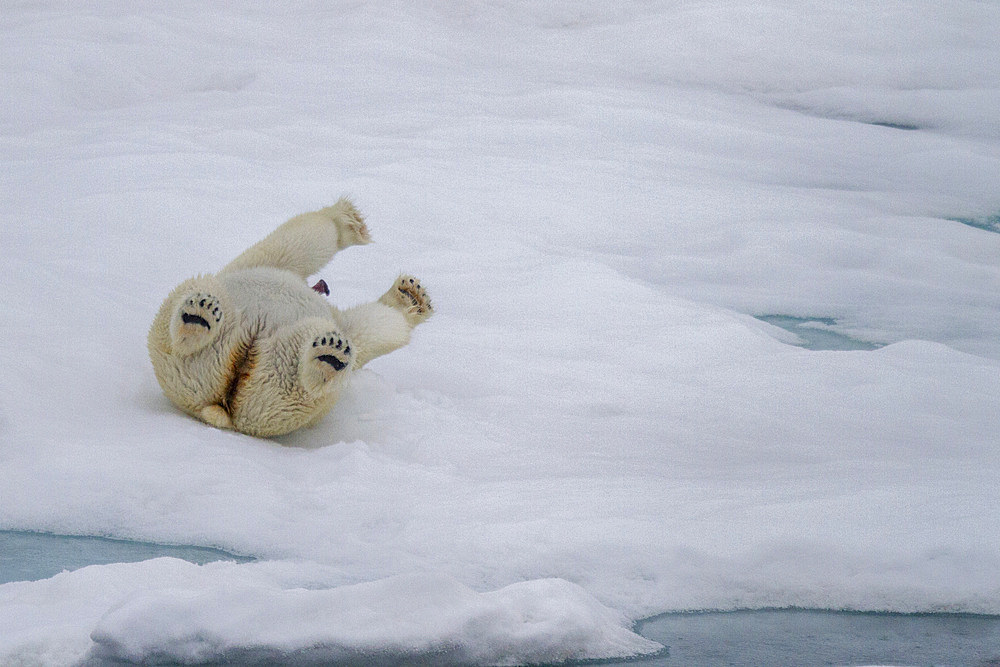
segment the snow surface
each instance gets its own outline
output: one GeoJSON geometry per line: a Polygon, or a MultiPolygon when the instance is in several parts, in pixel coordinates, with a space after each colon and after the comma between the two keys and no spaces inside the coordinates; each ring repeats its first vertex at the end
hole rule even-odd
{"type": "Polygon", "coordinates": [[[173,559],[88,567],[43,581],[0,584],[0,662],[61,664],[85,657],[179,659],[314,649],[363,656],[427,656],[505,663],[641,653],[656,648],[627,630],[631,620],[670,610],[795,606],[856,610],[1000,612],[1000,391],[1000,237],[986,223],[1000,212],[1000,5],[980,2],[569,2],[281,3],[272,7],[219,3],[61,3],[7,2],[0,17],[0,141],[4,186],[0,192],[0,527],[216,547],[257,557],[259,562],[194,565],[173,559]],[[180,414],[160,394],[145,352],[145,333],[162,298],[184,277],[217,269],[289,216],[327,204],[346,191],[366,214],[377,243],[346,251],[322,272],[340,306],[375,298],[402,269],[422,277],[438,310],[406,349],[373,362],[330,416],[315,428],[270,442],[212,429],[180,414]],[[860,352],[797,348],[792,334],[754,318],[768,314],[832,322],[837,333],[886,346],[860,352]]]}

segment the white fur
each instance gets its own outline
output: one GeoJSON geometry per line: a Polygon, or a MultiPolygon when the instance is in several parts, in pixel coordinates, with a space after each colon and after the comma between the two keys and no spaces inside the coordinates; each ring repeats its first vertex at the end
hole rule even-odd
{"type": "Polygon", "coordinates": [[[149,332],[148,346],[155,373],[166,396],[183,411],[212,425],[263,437],[279,435],[316,423],[336,403],[352,370],[409,342],[411,329],[433,313],[428,296],[415,278],[402,275],[379,300],[339,312],[304,281],[325,265],[338,250],[371,241],[360,213],[344,198],[333,206],[292,218],[214,275],[199,276],[181,284],[164,300],[149,332]]]}

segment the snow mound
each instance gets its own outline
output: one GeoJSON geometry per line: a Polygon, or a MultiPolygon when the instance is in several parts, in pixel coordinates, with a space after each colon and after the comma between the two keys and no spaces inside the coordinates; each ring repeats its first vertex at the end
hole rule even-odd
{"type": "Polygon", "coordinates": [[[648,654],[663,647],[628,630],[625,616],[604,606],[579,586],[558,578],[519,582],[492,592],[479,593],[449,577],[436,574],[409,574],[361,584],[319,589],[286,586],[264,577],[238,583],[223,575],[212,586],[196,581],[182,586],[165,579],[152,588],[136,591],[102,617],[90,637],[97,645],[89,656],[95,660],[122,660],[146,663],[175,662],[190,664],[225,661],[260,663],[390,663],[422,659],[438,664],[521,664],[648,654]]]}

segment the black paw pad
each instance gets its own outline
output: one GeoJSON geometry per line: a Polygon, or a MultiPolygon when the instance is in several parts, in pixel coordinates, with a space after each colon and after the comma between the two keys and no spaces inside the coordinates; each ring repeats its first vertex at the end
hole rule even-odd
{"type": "Polygon", "coordinates": [[[318,355],[314,357],[314,360],[327,364],[336,371],[341,371],[349,365],[351,352],[350,343],[335,332],[328,332],[320,336],[317,336],[312,343],[312,347],[317,349],[318,355]]]}
{"type": "Polygon", "coordinates": [[[320,361],[328,364],[334,368],[334,370],[339,371],[345,368],[347,364],[343,361],[332,355],[321,355],[316,358],[320,361]]]}
{"type": "Polygon", "coordinates": [[[181,319],[184,324],[193,324],[201,326],[208,330],[212,330],[212,325],[220,322],[222,318],[222,311],[217,300],[209,294],[195,294],[187,299],[181,310],[181,319]]]}
{"type": "Polygon", "coordinates": [[[209,322],[204,318],[198,315],[186,313],[181,313],[182,321],[186,324],[197,324],[202,326],[207,329],[211,329],[209,322]]]}

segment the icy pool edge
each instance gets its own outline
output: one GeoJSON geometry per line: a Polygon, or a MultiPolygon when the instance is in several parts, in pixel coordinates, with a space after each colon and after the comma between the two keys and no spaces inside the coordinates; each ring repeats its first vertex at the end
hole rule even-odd
{"type": "Polygon", "coordinates": [[[254,561],[255,557],[233,553],[216,547],[161,543],[98,535],[76,535],[27,530],[0,529],[0,584],[21,581],[35,581],[52,577],[64,571],[72,571],[92,565],[103,565],[128,562],[139,562],[159,557],[174,557],[196,564],[223,560],[241,563],[254,561]]]}

